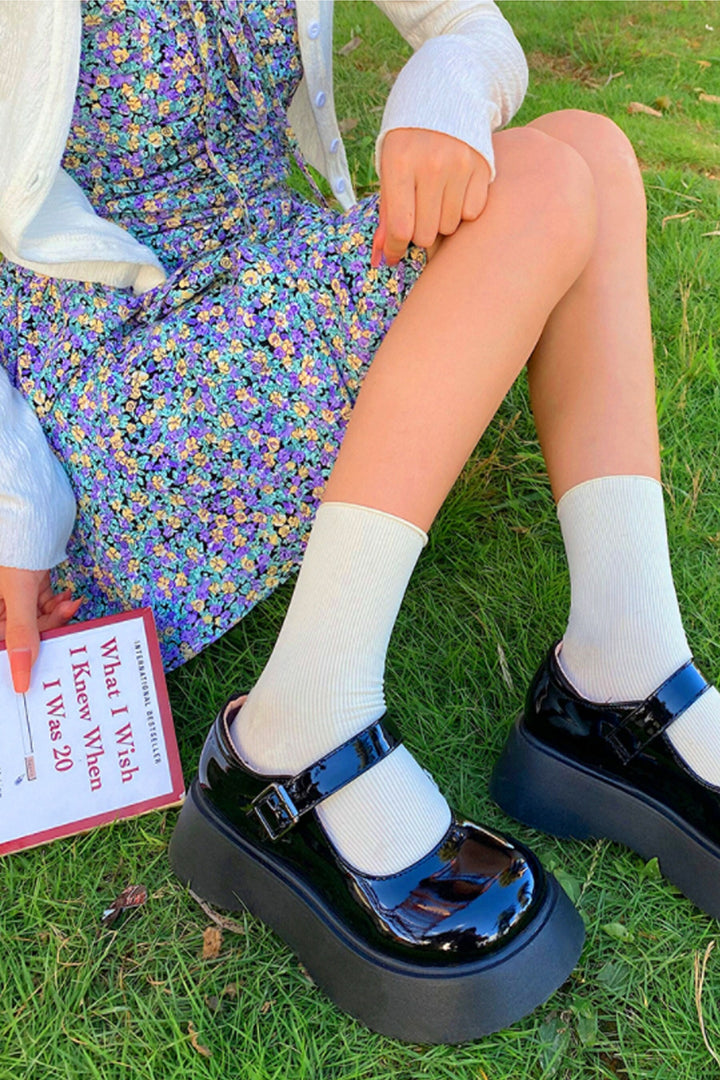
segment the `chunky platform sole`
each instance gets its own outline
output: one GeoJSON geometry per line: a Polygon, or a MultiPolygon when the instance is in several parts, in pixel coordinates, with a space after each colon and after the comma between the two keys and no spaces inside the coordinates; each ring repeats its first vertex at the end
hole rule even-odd
{"type": "Polygon", "coordinates": [[[657,857],[663,874],[700,908],[715,918],[720,918],[720,849],[661,803],[613,778],[603,778],[544,744],[528,731],[521,717],[514,725],[491,777],[490,793],[495,802],[511,817],[537,830],[564,838],[604,838],[624,844],[646,859],[657,857]]]}
{"type": "Polygon", "coordinates": [[[375,1031],[394,1038],[417,1043],[455,1043],[474,1039],[509,1026],[546,1000],[574,969],[584,941],[584,923],[555,879],[548,875],[548,891],[532,923],[519,933],[506,948],[477,961],[450,970],[427,964],[404,962],[381,954],[337,921],[307,883],[277,865],[273,857],[242,838],[216,815],[195,781],[188,793],[170,843],[170,861],[176,875],[204,900],[229,911],[244,907],[271,927],[298,956],[317,985],[341,1008],[375,1031]]]}

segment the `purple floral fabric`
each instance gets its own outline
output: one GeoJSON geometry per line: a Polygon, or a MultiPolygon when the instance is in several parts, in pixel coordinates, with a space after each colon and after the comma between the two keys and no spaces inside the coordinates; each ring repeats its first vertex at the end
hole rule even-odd
{"type": "Polygon", "coordinates": [[[294,5],[280,1],[203,3],[180,0],[88,0],[84,3],[81,71],[72,125],[62,165],[85,190],[96,211],[120,224],[155,251],[169,274],[166,282],[137,298],[130,290],[44,277],[7,262],[0,264],[0,360],[36,410],[50,444],[67,470],[79,505],[66,561],[54,573],[55,584],[87,597],[81,613],[88,618],[143,605],[153,608],[167,670],[184,662],[230,627],[295,570],[363,375],[400,305],[425,265],[425,251],[413,247],[398,268],[371,269],[370,250],[378,212],[377,196],[363,199],[349,213],[301,197],[288,186],[292,158],[299,155],[285,112],[302,74],[294,5]]]}

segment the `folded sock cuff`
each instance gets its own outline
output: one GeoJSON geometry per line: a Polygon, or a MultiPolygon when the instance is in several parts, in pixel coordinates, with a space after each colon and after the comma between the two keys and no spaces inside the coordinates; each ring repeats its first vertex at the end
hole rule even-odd
{"type": "Polygon", "coordinates": [[[346,508],[376,515],[392,521],[398,522],[413,530],[421,539],[423,548],[428,544],[428,535],[420,527],[405,519],[373,507],[368,507],[363,505],[337,501],[322,502],[318,512],[324,508],[333,506],[346,508]]]}
{"type": "Polygon", "coordinates": [[[564,508],[578,499],[586,495],[593,495],[602,500],[604,496],[609,500],[615,501],[618,497],[631,496],[636,492],[653,488],[662,488],[660,481],[653,477],[636,474],[623,474],[598,477],[584,481],[568,489],[558,501],[556,509],[559,517],[564,508]]]}

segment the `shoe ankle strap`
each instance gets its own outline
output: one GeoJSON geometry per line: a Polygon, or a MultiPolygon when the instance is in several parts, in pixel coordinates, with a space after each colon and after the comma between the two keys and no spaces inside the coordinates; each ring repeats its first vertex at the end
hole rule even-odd
{"type": "Polygon", "coordinates": [[[271,840],[278,839],[291,829],[303,815],[382,760],[402,742],[399,735],[384,717],[292,778],[273,781],[253,799],[249,814],[255,814],[271,840]]]}
{"type": "Polygon", "coordinates": [[[607,735],[608,739],[624,764],[636,757],[649,743],[663,732],[703,694],[709,689],[709,684],[695,666],[691,659],[666,680],[653,694],[626,715],[622,721],[607,735]]]}

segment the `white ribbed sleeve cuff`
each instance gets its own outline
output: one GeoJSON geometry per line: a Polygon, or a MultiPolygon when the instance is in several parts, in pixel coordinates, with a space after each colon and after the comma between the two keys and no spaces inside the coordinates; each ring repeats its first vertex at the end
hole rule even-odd
{"type": "Polygon", "coordinates": [[[496,176],[491,134],[509,121],[521,105],[527,85],[527,65],[521,49],[506,23],[484,19],[468,20],[463,34],[454,33],[431,38],[418,49],[401,70],[389,95],[375,149],[375,166],[379,177],[383,140],[388,131],[403,127],[427,129],[445,133],[467,143],[487,160],[491,170],[491,180],[496,176]]]}
{"type": "Polygon", "coordinates": [[[46,570],[63,561],[66,556],[65,549],[75,520],[75,501],[67,476],[48,445],[39,422],[32,409],[19,392],[12,387],[5,371],[0,368],[0,565],[33,570],[46,570]]]}

